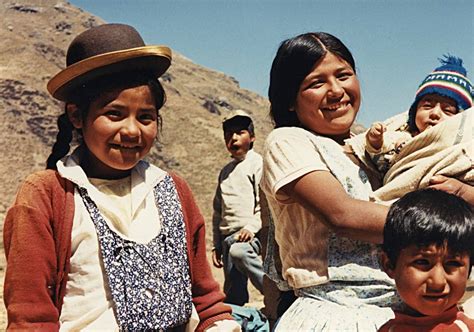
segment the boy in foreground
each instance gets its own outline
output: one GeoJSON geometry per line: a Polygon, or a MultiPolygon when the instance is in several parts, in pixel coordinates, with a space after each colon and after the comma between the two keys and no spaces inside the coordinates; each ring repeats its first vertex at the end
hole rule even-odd
{"type": "Polygon", "coordinates": [[[400,311],[395,310],[395,318],[387,322],[379,331],[474,331],[474,321],[466,316],[458,306],[458,302],[463,296],[471,269],[474,250],[474,214],[470,205],[456,196],[444,192],[431,189],[427,189],[408,193],[390,207],[384,231],[384,238],[382,258],[382,265],[386,273],[395,280],[398,292],[404,303],[400,311]]]}

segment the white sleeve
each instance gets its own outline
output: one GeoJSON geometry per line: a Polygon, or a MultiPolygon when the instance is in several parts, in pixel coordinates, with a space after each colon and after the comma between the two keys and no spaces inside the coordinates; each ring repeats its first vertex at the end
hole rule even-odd
{"type": "Polygon", "coordinates": [[[263,157],[264,161],[263,175],[261,184],[264,191],[273,196],[282,203],[290,203],[291,199],[279,190],[287,184],[313,171],[329,171],[320,154],[314,140],[312,140],[313,134],[301,128],[290,127],[275,129],[268,137],[265,144],[263,157]]]}

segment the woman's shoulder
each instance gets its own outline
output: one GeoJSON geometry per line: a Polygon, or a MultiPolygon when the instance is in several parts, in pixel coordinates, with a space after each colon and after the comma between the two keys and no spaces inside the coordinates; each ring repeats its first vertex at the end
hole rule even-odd
{"type": "Polygon", "coordinates": [[[305,129],[300,127],[280,127],[272,130],[268,136],[267,139],[272,137],[287,136],[303,136],[312,135],[312,133],[305,129]]]}
{"type": "Polygon", "coordinates": [[[264,154],[270,150],[277,149],[307,151],[309,147],[313,150],[328,149],[332,150],[333,149],[340,150],[337,143],[331,139],[320,135],[300,127],[283,127],[274,129],[267,137],[264,147],[264,154]]]}
{"type": "Polygon", "coordinates": [[[265,143],[266,146],[279,142],[290,140],[290,141],[297,140],[311,140],[315,135],[309,131],[305,129],[298,127],[281,127],[273,129],[267,137],[265,143]]]}

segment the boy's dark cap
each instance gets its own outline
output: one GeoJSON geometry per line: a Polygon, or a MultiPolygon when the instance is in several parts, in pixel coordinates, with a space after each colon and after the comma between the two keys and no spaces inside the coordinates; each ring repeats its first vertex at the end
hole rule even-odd
{"type": "Polygon", "coordinates": [[[54,76],[47,84],[47,88],[51,95],[58,100],[67,101],[74,92],[76,88],[89,81],[110,74],[114,74],[123,71],[147,71],[158,78],[165,73],[171,63],[171,49],[165,46],[146,46],[141,36],[133,27],[123,24],[104,24],[87,30],[80,34],[72,41],[67,50],[66,63],[67,67],[54,76]]]}
{"type": "Polygon", "coordinates": [[[238,109],[233,111],[223,119],[223,123],[224,125],[230,121],[235,119],[242,118],[242,120],[246,119],[247,118],[250,124],[252,121],[252,119],[249,114],[244,111],[240,109],[238,109]]]}

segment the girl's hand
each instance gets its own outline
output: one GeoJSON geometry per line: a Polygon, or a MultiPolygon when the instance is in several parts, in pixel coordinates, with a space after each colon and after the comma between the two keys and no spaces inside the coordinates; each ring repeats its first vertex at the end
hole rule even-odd
{"type": "Polygon", "coordinates": [[[384,124],[379,122],[373,123],[366,135],[367,140],[374,150],[380,150],[383,145],[383,135],[386,130],[386,128],[384,124]]]}
{"type": "Polygon", "coordinates": [[[222,255],[221,251],[215,248],[213,248],[212,251],[212,259],[213,265],[217,268],[223,268],[222,255]]]}
{"type": "Polygon", "coordinates": [[[434,175],[430,180],[430,185],[429,187],[434,189],[441,190],[453,194],[466,200],[469,204],[474,205],[474,187],[468,184],[466,184],[454,178],[447,177],[442,175],[434,175]]]}

